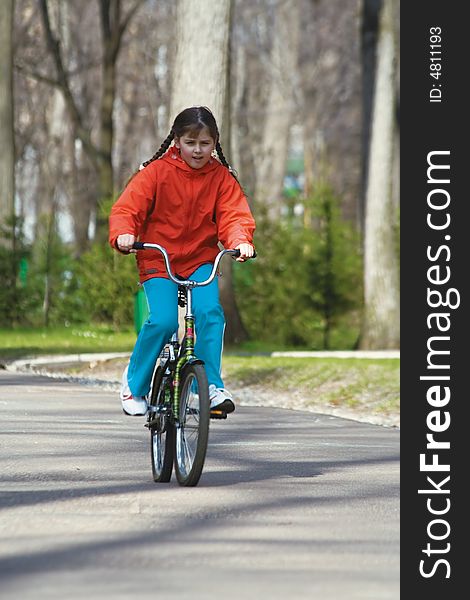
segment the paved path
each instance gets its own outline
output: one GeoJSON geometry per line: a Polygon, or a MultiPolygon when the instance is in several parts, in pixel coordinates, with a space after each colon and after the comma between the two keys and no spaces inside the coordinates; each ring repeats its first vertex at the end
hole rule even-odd
{"type": "Polygon", "coordinates": [[[147,432],[141,418],[124,417],[114,393],[30,374],[0,371],[0,535],[0,590],[2,599],[129,599],[139,598],[211,600],[254,599],[399,600],[399,431],[328,416],[280,409],[240,407],[226,422],[212,422],[210,444],[205,469],[198,488],[183,489],[174,482],[155,485],[151,479],[147,432]]]}

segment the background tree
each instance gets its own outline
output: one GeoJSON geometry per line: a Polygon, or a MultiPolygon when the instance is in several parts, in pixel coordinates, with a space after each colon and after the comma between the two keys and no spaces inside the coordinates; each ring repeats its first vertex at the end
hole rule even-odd
{"type": "MultiPolygon", "coordinates": [[[[15,163],[15,145],[13,125],[14,121],[13,114],[13,48],[12,41],[14,0],[6,0],[0,3],[0,137],[1,141],[0,148],[0,225],[5,226],[8,222],[11,226],[15,213],[14,201],[15,195],[15,179],[14,175],[15,163]]],[[[11,236],[9,242],[0,232],[0,242],[11,247],[15,237],[11,236]]]]}
{"type": "Polygon", "coordinates": [[[312,217],[312,223],[306,224],[303,218],[294,215],[275,222],[262,210],[258,216],[259,232],[257,243],[259,254],[257,260],[243,265],[236,265],[235,271],[237,287],[243,297],[255,298],[254,302],[241,304],[241,312],[254,341],[264,340],[285,347],[303,346],[313,349],[327,349],[338,346],[338,339],[349,348],[357,342],[358,329],[355,325],[361,306],[361,258],[358,249],[360,243],[354,225],[341,217],[338,200],[328,184],[319,185],[312,196],[307,199],[312,217]]]}
{"type": "Polygon", "coordinates": [[[365,220],[365,194],[367,183],[371,129],[377,54],[377,42],[379,27],[379,20],[382,0],[362,0],[361,11],[361,31],[360,35],[361,51],[361,62],[362,70],[361,74],[362,92],[362,136],[361,187],[364,192],[361,196],[359,208],[359,225],[362,232],[364,230],[365,220]]]}
{"type": "Polygon", "coordinates": [[[258,154],[261,148],[266,112],[270,55],[272,42],[270,34],[275,14],[275,6],[263,0],[254,0],[250,2],[243,0],[234,0],[230,48],[231,61],[230,66],[231,126],[231,148],[233,155],[233,162],[249,198],[253,198],[256,190],[258,172],[256,167],[258,154]]]}
{"type": "Polygon", "coordinates": [[[322,347],[326,350],[331,348],[332,334],[344,316],[355,312],[360,305],[362,294],[360,275],[361,267],[359,236],[352,223],[341,217],[339,199],[333,192],[331,186],[320,182],[309,199],[313,224],[314,247],[307,263],[307,269],[311,291],[304,303],[320,314],[322,326],[322,347]]]}
{"type": "Polygon", "coordinates": [[[398,258],[396,250],[396,231],[398,214],[393,201],[394,147],[396,136],[396,79],[395,72],[397,61],[396,14],[397,6],[395,0],[384,0],[381,11],[378,42],[370,153],[366,199],[366,210],[364,256],[364,283],[365,297],[364,320],[360,347],[368,349],[399,348],[399,289],[398,258]]]}
{"type": "MultiPolygon", "coordinates": [[[[103,319],[122,324],[131,317],[136,278],[133,260],[118,260],[103,241],[93,242],[96,235],[104,237],[109,197],[119,192],[140,163],[151,156],[168,132],[168,126],[180,108],[190,104],[209,104],[221,125],[224,153],[236,170],[256,216],[259,259],[241,266],[226,260],[220,282],[222,301],[228,318],[227,341],[243,339],[245,334],[234,300],[232,273],[236,275],[235,298],[256,296],[257,302],[239,304],[249,335],[266,339],[265,314],[273,318],[274,330],[283,332],[278,342],[321,346],[319,334],[329,319],[331,346],[351,347],[358,335],[357,311],[340,306],[336,295],[327,293],[332,281],[341,281],[341,296],[345,299],[348,278],[327,251],[328,229],[320,228],[312,200],[320,186],[327,183],[339,201],[341,216],[365,236],[365,189],[369,205],[367,271],[368,280],[374,269],[389,270],[382,247],[374,238],[395,252],[397,243],[399,127],[396,118],[392,125],[391,200],[378,208],[385,222],[391,213],[393,222],[390,232],[371,234],[379,193],[372,192],[388,185],[378,173],[382,166],[389,174],[390,166],[374,162],[388,144],[375,105],[388,109],[388,104],[381,104],[378,84],[374,100],[376,73],[380,73],[379,19],[382,0],[233,0],[228,11],[228,2],[153,0],[95,0],[85,3],[60,0],[15,0],[13,36],[16,168],[15,183],[18,251],[15,256],[28,256],[29,269],[25,287],[18,286],[18,311],[31,321],[44,319],[45,278],[49,272],[49,322],[65,318],[67,305],[76,320],[103,319]],[[131,278],[126,299],[110,293],[100,311],[95,290],[102,290],[104,272],[118,279],[131,278]],[[328,302],[320,309],[322,294],[336,302],[338,319],[330,319],[328,302]],[[315,267],[315,279],[325,284],[314,289],[303,279],[315,267]],[[110,193],[98,191],[111,172],[113,185],[110,193]],[[244,276],[252,281],[253,289],[239,287],[244,276]],[[101,223],[96,231],[98,201],[106,209],[99,214],[101,223]],[[96,264],[88,276],[78,267],[96,264]],[[270,231],[282,253],[263,234],[270,231]],[[195,94],[207,88],[212,96],[206,99],[195,94]],[[44,24],[44,7],[48,15],[49,35],[44,24]],[[309,293],[298,294],[298,280],[309,293]],[[273,311],[273,300],[285,313],[273,311]],[[274,258],[265,263],[265,252],[274,258]]],[[[395,276],[385,275],[381,293],[390,295],[380,304],[391,305],[396,297],[395,276]]],[[[389,87],[394,87],[394,107],[399,94],[398,67],[394,65],[389,87]]],[[[398,61],[398,13],[392,21],[398,61]]]]}
{"type": "Polygon", "coordinates": [[[173,68],[170,118],[171,122],[180,111],[189,106],[201,105],[208,106],[214,114],[221,130],[228,126],[226,110],[230,16],[231,0],[222,0],[216,3],[206,0],[195,2],[188,0],[179,0],[176,21],[176,33],[177,45],[175,62],[173,68]]]}
{"type": "Polygon", "coordinates": [[[359,208],[363,191],[361,185],[362,115],[360,23],[360,0],[307,0],[302,3],[302,21],[299,65],[301,81],[300,87],[303,100],[301,114],[305,176],[305,195],[310,196],[318,182],[328,182],[334,193],[341,198],[341,212],[345,218],[359,226],[359,208]]]}
{"type": "Polygon", "coordinates": [[[294,116],[297,102],[295,92],[298,88],[298,72],[297,68],[300,24],[299,3],[295,0],[280,0],[277,4],[275,13],[270,57],[267,101],[265,106],[266,113],[259,152],[255,153],[256,181],[255,197],[267,206],[267,211],[270,218],[279,219],[281,212],[281,204],[289,145],[290,130],[294,116]]]}
{"type": "Polygon", "coordinates": [[[15,214],[15,142],[13,125],[14,121],[13,70],[13,39],[12,41],[14,0],[7,0],[0,4],[0,151],[0,279],[2,283],[0,293],[0,324],[10,324],[16,321],[17,311],[19,307],[18,274],[21,255],[20,232],[18,228],[20,221],[15,214]]]}
{"type": "MultiPolygon", "coordinates": [[[[214,3],[210,0],[201,0],[196,3],[191,0],[179,0],[177,14],[176,29],[178,44],[173,72],[171,110],[172,119],[183,109],[189,106],[200,105],[208,106],[212,110],[219,126],[222,146],[227,153],[226,157],[230,163],[230,123],[228,111],[229,107],[227,94],[228,78],[229,38],[231,6],[230,0],[224,0],[214,3]],[[201,40],[196,45],[193,40],[201,40]]],[[[221,301],[225,314],[227,323],[224,340],[229,344],[243,340],[246,336],[235,299],[232,280],[232,265],[227,259],[222,268],[222,276],[219,281],[221,301]]]]}
{"type": "Polygon", "coordinates": [[[92,132],[81,112],[70,85],[70,75],[66,68],[59,38],[52,28],[47,0],[39,0],[42,20],[48,48],[55,66],[56,78],[53,82],[62,91],[73,125],[85,152],[96,170],[98,177],[98,191],[96,213],[96,238],[103,243],[107,238],[107,219],[102,209],[114,196],[114,187],[112,157],[114,133],[113,112],[115,95],[116,65],[123,36],[131,19],[143,0],[137,0],[123,17],[122,13],[121,0],[99,0],[99,16],[101,28],[102,56],[101,98],[99,112],[97,141],[93,140],[92,132]]]}

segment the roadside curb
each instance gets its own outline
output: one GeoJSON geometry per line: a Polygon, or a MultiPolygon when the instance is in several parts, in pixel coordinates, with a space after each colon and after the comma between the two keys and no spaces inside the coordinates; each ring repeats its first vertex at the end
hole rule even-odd
{"type": "Polygon", "coordinates": [[[372,350],[368,351],[363,351],[287,351],[273,352],[268,356],[275,357],[293,357],[302,358],[307,357],[330,358],[360,358],[379,359],[400,358],[400,350],[372,350]]]}
{"type": "Polygon", "coordinates": [[[119,353],[89,353],[62,355],[46,355],[39,357],[34,357],[10,361],[6,361],[4,365],[6,369],[14,371],[26,369],[36,366],[46,366],[52,364],[69,364],[87,362],[100,362],[113,359],[130,357],[131,352],[121,352],[119,353]]]}
{"type": "MultiPolygon", "coordinates": [[[[46,366],[52,364],[69,364],[89,362],[101,362],[118,358],[130,358],[131,352],[119,352],[117,353],[88,353],[61,355],[45,355],[38,357],[33,357],[9,361],[5,361],[2,365],[8,370],[16,371],[36,367],[46,366]]],[[[384,350],[374,351],[370,351],[279,351],[260,355],[271,357],[312,358],[365,359],[400,359],[400,350],[384,350]]],[[[250,354],[240,354],[240,356],[250,356],[250,354]]],[[[252,353],[253,357],[258,353],[252,353]]]]}

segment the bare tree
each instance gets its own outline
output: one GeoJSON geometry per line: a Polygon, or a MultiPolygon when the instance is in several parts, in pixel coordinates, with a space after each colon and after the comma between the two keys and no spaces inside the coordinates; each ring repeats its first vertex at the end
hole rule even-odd
{"type": "Polygon", "coordinates": [[[364,254],[365,264],[364,278],[365,294],[365,311],[363,329],[361,339],[361,347],[370,349],[399,348],[399,288],[398,259],[395,242],[397,214],[393,200],[394,144],[396,137],[396,63],[397,59],[396,0],[384,0],[381,12],[378,41],[376,73],[366,201],[365,242],[364,254]]]}
{"type": "Polygon", "coordinates": [[[168,134],[169,113],[171,93],[171,77],[176,52],[175,20],[176,6],[174,2],[155,0],[147,4],[148,10],[139,11],[128,27],[127,37],[119,58],[117,73],[117,90],[115,136],[113,159],[115,174],[115,182],[119,189],[123,188],[129,177],[136,169],[139,164],[154,154],[161,142],[168,134]]]}
{"type": "Polygon", "coordinates": [[[361,176],[361,187],[364,192],[361,196],[359,211],[359,222],[361,231],[364,231],[365,219],[365,193],[367,185],[367,179],[370,145],[370,141],[374,92],[374,85],[376,70],[377,48],[377,42],[379,26],[379,19],[382,0],[361,0],[362,4],[361,9],[361,39],[362,85],[362,153],[361,176]]]}
{"type": "Polygon", "coordinates": [[[362,192],[361,185],[361,133],[362,129],[361,80],[359,0],[303,0],[302,5],[302,20],[300,53],[301,93],[303,97],[302,117],[305,161],[306,195],[310,194],[318,180],[327,182],[341,199],[342,214],[345,218],[358,223],[359,205],[362,192]]]}
{"type": "MultiPolygon", "coordinates": [[[[13,59],[12,33],[13,27],[13,20],[14,0],[6,0],[0,3],[0,137],[1,141],[0,148],[0,224],[5,225],[5,221],[14,217],[15,212],[14,199],[15,193],[14,176],[15,154],[15,146],[13,125],[14,121],[13,106],[13,77],[12,73],[13,59]]],[[[0,233],[0,242],[7,243],[2,238],[0,233]]]]}
{"type": "Polygon", "coordinates": [[[70,75],[67,71],[59,37],[52,29],[47,0],[39,0],[40,9],[48,48],[55,65],[56,79],[50,81],[63,92],[68,111],[77,135],[81,141],[84,151],[93,165],[98,175],[98,196],[96,224],[96,238],[105,241],[107,234],[107,220],[102,211],[103,204],[112,199],[114,194],[112,155],[114,133],[113,118],[113,110],[116,91],[115,83],[116,75],[116,65],[124,33],[131,19],[143,0],[136,0],[126,14],[122,15],[121,0],[99,0],[99,14],[101,30],[102,52],[101,95],[98,124],[98,141],[93,140],[91,129],[87,124],[70,86],[70,75]]]}
{"type": "Polygon", "coordinates": [[[298,75],[297,68],[300,21],[298,0],[279,0],[276,7],[270,62],[268,89],[269,89],[266,107],[267,113],[265,119],[261,146],[255,156],[257,172],[255,197],[267,205],[267,213],[270,218],[276,220],[280,217],[281,200],[284,184],[288,151],[289,134],[296,107],[295,92],[298,88],[298,75]]]}
{"type": "Polygon", "coordinates": [[[250,198],[254,198],[258,178],[257,155],[262,151],[263,135],[265,130],[266,108],[268,101],[272,38],[270,34],[274,21],[275,9],[265,0],[234,0],[230,47],[231,62],[230,69],[231,113],[231,147],[233,162],[243,184],[244,189],[250,198]]]}
{"type": "MultiPolygon", "coordinates": [[[[156,140],[167,136],[170,89],[168,82],[174,55],[174,37],[175,5],[168,0],[146,0],[146,10],[137,10],[128,24],[120,48],[116,69],[114,109],[112,165],[115,192],[119,193],[138,164],[154,153],[156,140]]],[[[49,138],[46,106],[55,89],[64,96],[57,82],[56,67],[46,41],[39,3],[34,0],[16,0],[14,41],[15,47],[15,97],[17,101],[15,124],[19,173],[48,169],[40,164],[48,158],[43,150],[49,138]]],[[[47,0],[50,28],[60,45],[61,58],[68,77],[70,91],[79,111],[84,129],[89,132],[92,143],[99,149],[101,132],[100,121],[102,97],[102,36],[98,1],[87,3],[70,3],[59,0],[47,0]]],[[[60,141],[62,157],[61,170],[56,174],[64,193],[57,208],[60,231],[73,239],[77,256],[86,249],[94,235],[99,196],[98,167],[86,149],[66,105],[66,137],[60,141]]],[[[21,210],[26,212],[29,230],[33,216],[41,214],[42,208],[34,205],[43,201],[43,194],[35,193],[36,179],[24,187],[21,177],[17,182],[21,210]]],[[[121,0],[122,12],[128,13],[136,4],[136,0],[121,0]]]]}

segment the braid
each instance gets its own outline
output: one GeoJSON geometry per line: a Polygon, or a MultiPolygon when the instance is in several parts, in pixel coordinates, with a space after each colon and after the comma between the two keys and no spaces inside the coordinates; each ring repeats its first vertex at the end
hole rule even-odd
{"type": "Polygon", "coordinates": [[[234,178],[238,181],[237,173],[236,172],[229,164],[226,159],[224,155],[219,141],[217,141],[215,149],[222,165],[226,167],[234,178]]]}
{"type": "Polygon", "coordinates": [[[174,138],[174,132],[172,127],[169,134],[165,139],[155,154],[148,160],[142,163],[143,168],[155,160],[160,158],[166,151],[169,147],[171,143],[174,138]]]}
{"type": "Polygon", "coordinates": [[[165,139],[155,154],[151,158],[140,165],[139,169],[132,174],[127,181],[125,185],[127,186],[137,174],[149,164],[155,160],[160,158],[166,151],[174,138],[174,131],[172,127],[169,134],[165,139]]]}

